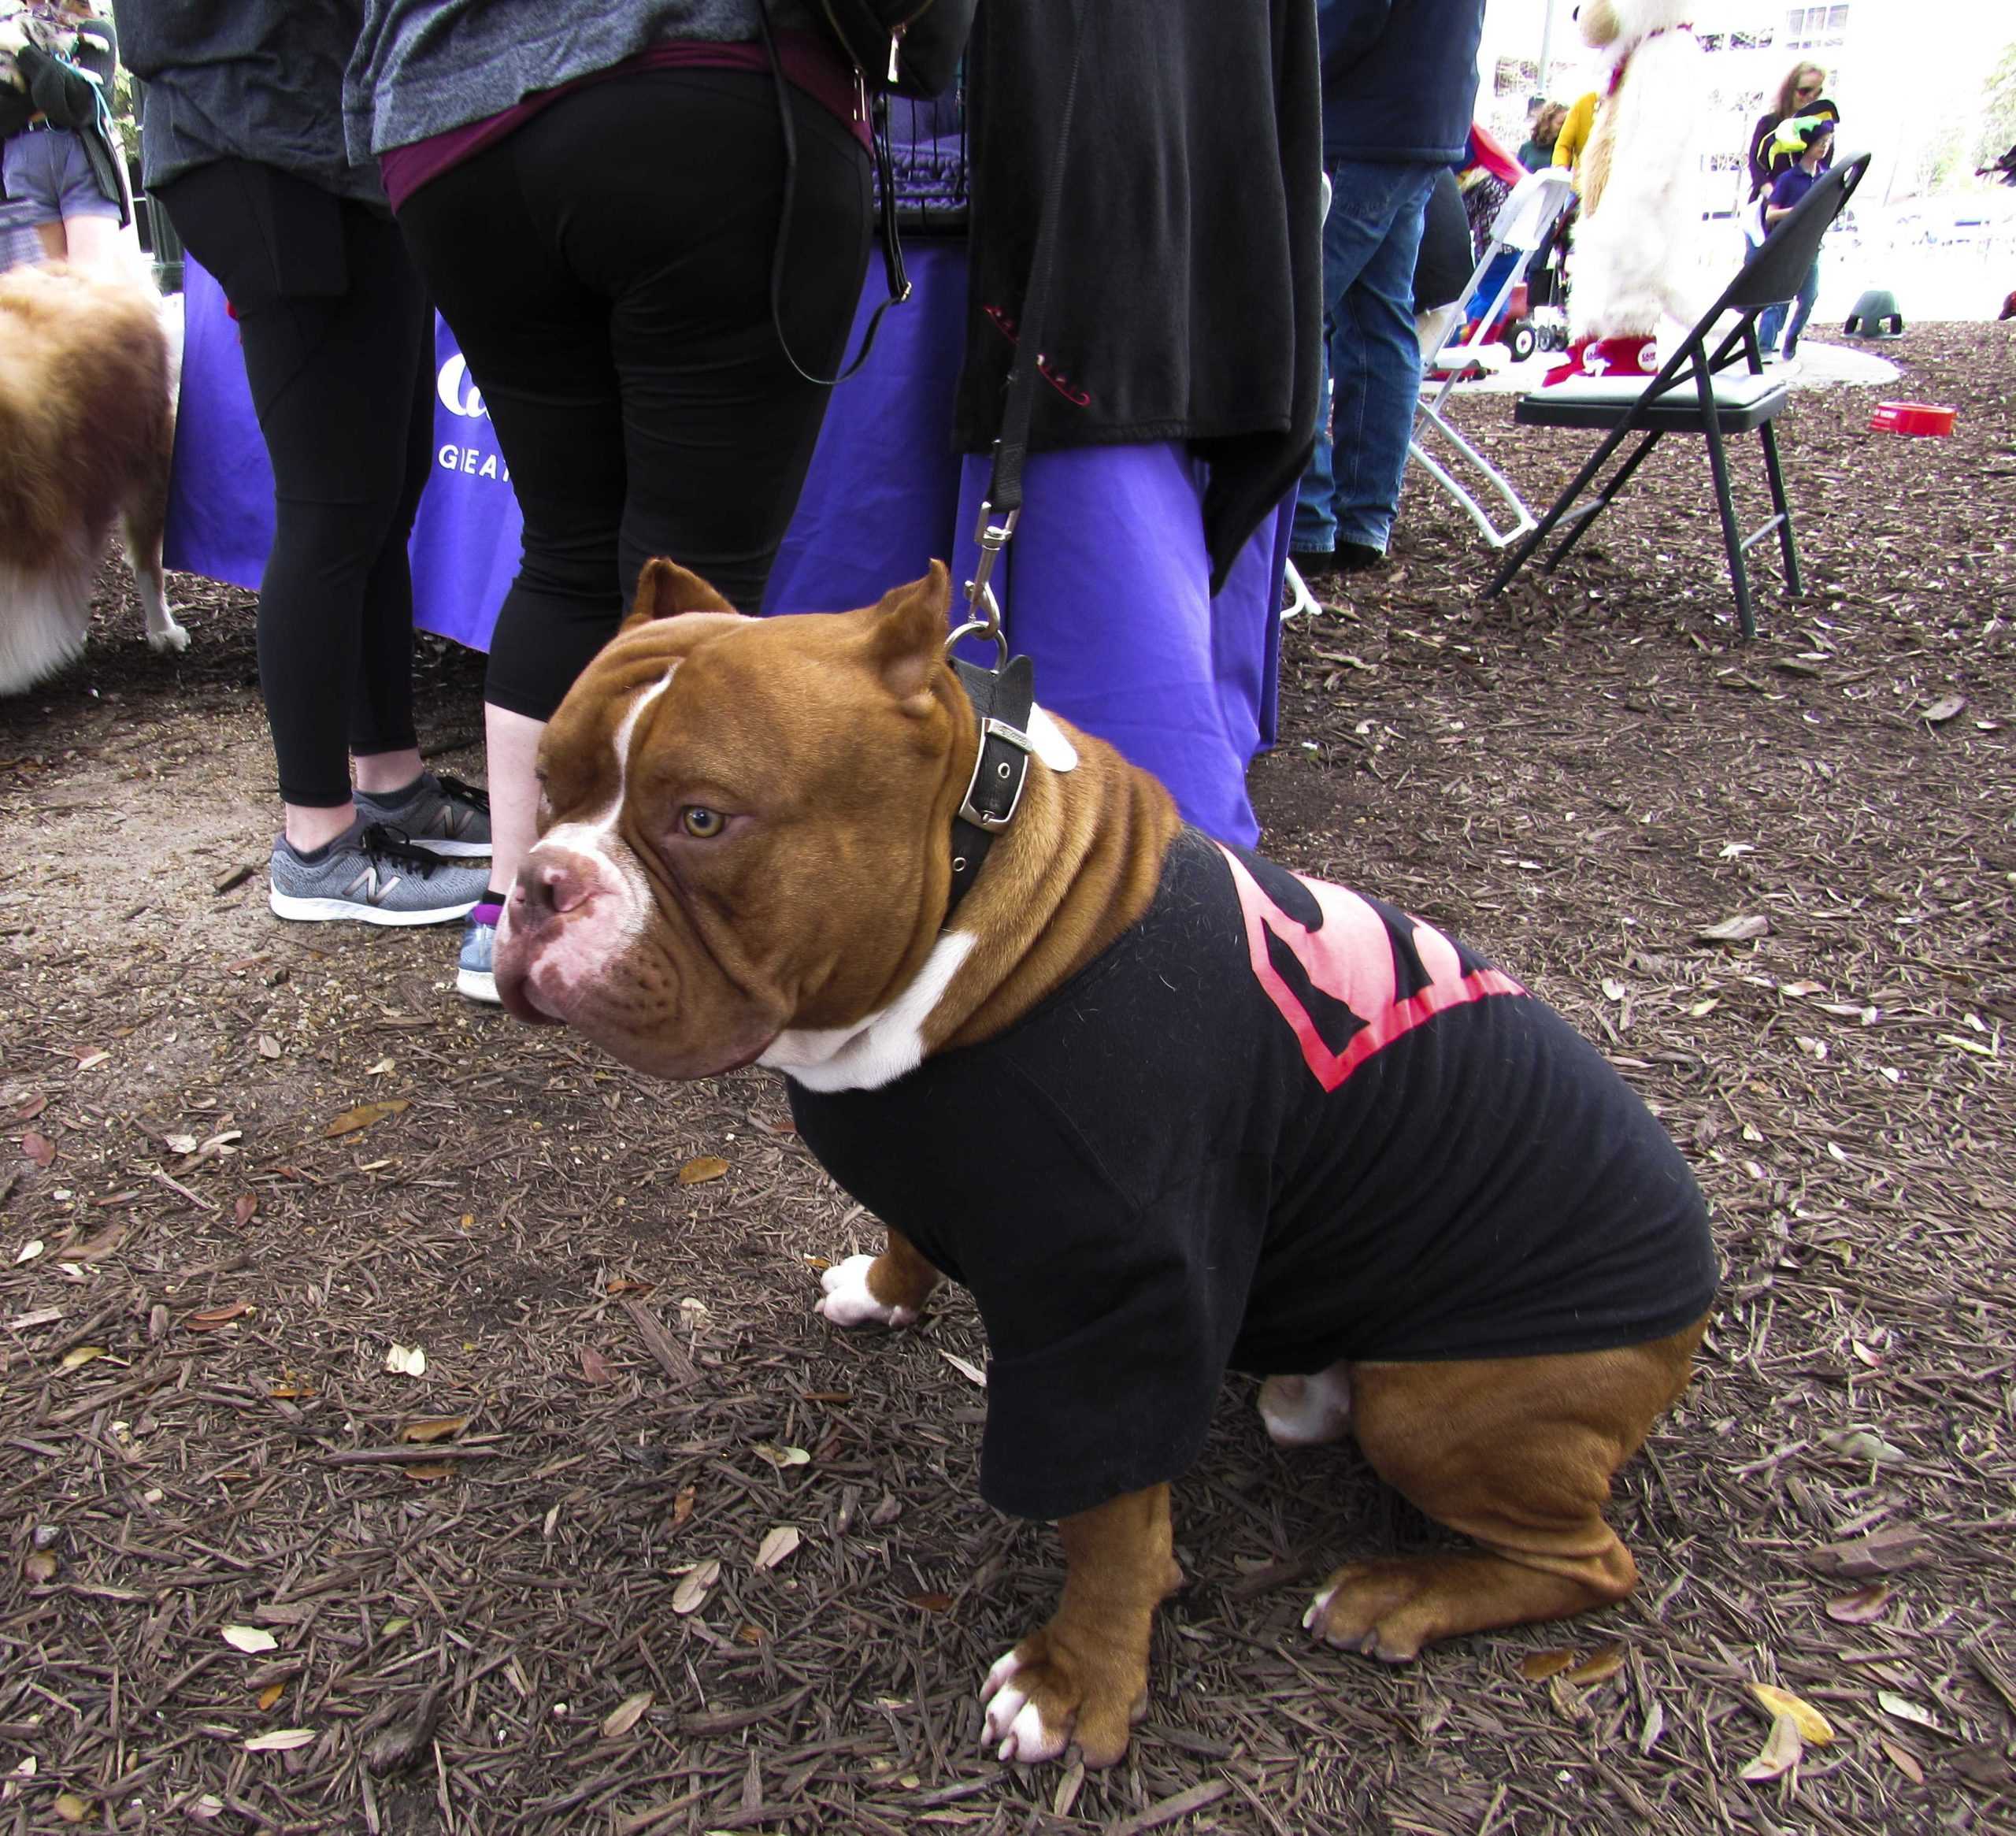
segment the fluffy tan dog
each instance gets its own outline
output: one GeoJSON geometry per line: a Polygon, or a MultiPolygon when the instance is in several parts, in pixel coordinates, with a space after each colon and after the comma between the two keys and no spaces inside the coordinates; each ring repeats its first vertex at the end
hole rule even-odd
{"type": "Polygon", "coordinates": [[[62,667],[81,651],[88,631],[93,577],[112,529],[118,525],[146,614],[147,640],[156,651],[183,650],[188,640],[167,604],[161,556],[174,428],[175,365],[160,298],[144,275],[121,265],[89,273],[51,263],[0,273],[0,694],[19,692],[62,667]]]}

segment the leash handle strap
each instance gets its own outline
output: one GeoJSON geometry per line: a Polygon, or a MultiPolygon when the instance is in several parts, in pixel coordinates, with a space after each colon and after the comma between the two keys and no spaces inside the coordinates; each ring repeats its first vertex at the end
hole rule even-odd
{"type": "Polygon", "coordinates": [[[789,89],[776,50],[767,0],[758,0],[758,18],[777,95],[784,161],[777,236],[773,247],[769,288],[772,321],[785,358],[800,377],[821,388],[832,388],[854,375],[867,360],[884,317],[891,307],[908,300],[913,291],[904,265],[897,221],[896,185],[889,138],[887,94],[878,90],[871,99],[858,68],[855,80],[857,104],[869,124],[871,148],[876,174],[882,249],[887,293],[866,327],[858,354],[832,376],[821,376],[806,369],[791,350],[783,324],[782,303],[789,232],[795,204],[797,151],[789,89]]]}
{"type": "Polygon", "coordinates": [[[1080,0],[1075,9],[1072,51],[1063,107],[1057,129],[1016,338],[1015,354],[1007,382],[987,498],[987,511],[1005,520],[1020,510],[1023,500],[1022,474],[1028,450],[1036,389],[1043,358],[1041,343],[1051,291],[1062,193],[1077,95],[1090,9],[1080,0]]]}

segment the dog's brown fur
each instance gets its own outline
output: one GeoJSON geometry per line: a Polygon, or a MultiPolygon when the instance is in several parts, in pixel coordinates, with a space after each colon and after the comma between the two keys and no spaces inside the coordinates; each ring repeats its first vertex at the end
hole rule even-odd
{"type": "Polygon", "coordinates": [[[159,299],[143,277],[120,270],[85,272],[51,262],[0,273],[0,693],[17,692],[62,666],[81,649],[88,626],[91,577],[114,524],[119,525],[147,614],[148,639],[157,650],[182,649],[187,639],[167,610],[161,558],[174,428],[173,368],[159,299]]]}

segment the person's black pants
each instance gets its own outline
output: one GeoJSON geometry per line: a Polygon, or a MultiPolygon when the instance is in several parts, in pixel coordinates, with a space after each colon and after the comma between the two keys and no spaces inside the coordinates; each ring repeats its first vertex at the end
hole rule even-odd
{"type": "MultiPolygon", "coordinates": [[[[493,636],[485,693],[491,704],[539,721],[550,717],[580,671],[613,632],[645,561],[666,555],[704,577],[740,609],[754,613],[801,489],[830,393],[791,369],[773,323],[770,285],[784,172],[776,91],[768,74],[665,69],[613,77],[575,92],[410,196],[398,217],[429,290],[455,335],[494,424],[524,520],[522,561],[493,636]]],[[[781,315],[791,355],[817,375],[838,368],[869,254],[871,196],[866,152],[830,113],[791,90],[798,162],[781,315]]]]}
{"type": "Polygon", "coordinates": [[[397,228],[387,216],[255,162],[224,158],[175,179],[158,192],[183,243],[220,283],[239,327],[250,393],[275,476],[276,531],[260,588],[258,666],[284,799],[291,804],[330,808],[351,797],[348,755],[400,751],[416,744],[412,707],[412,597],[406,545],[429,467],[432,442],[432,313],[397,228]]]}

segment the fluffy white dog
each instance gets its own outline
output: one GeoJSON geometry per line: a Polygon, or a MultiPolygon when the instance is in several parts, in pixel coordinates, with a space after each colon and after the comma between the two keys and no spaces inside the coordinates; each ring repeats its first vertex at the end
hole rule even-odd
{"type": "Polygon", "coordinates": [[[1569,362],[1549,379],[1573,373],[1653,373],[1658,368],[1655,336],[1665,314],[1691,323],[1707,306],[1703,226],[1705,69],[1703,50],[1688,24],[1694,0],[1584,0],[1576,14],[1583,38],[1606,59],[1606,91],[1584,158],[1581,215],[1575,235],[1570,310],[1572,339],[1569,362]]]}

